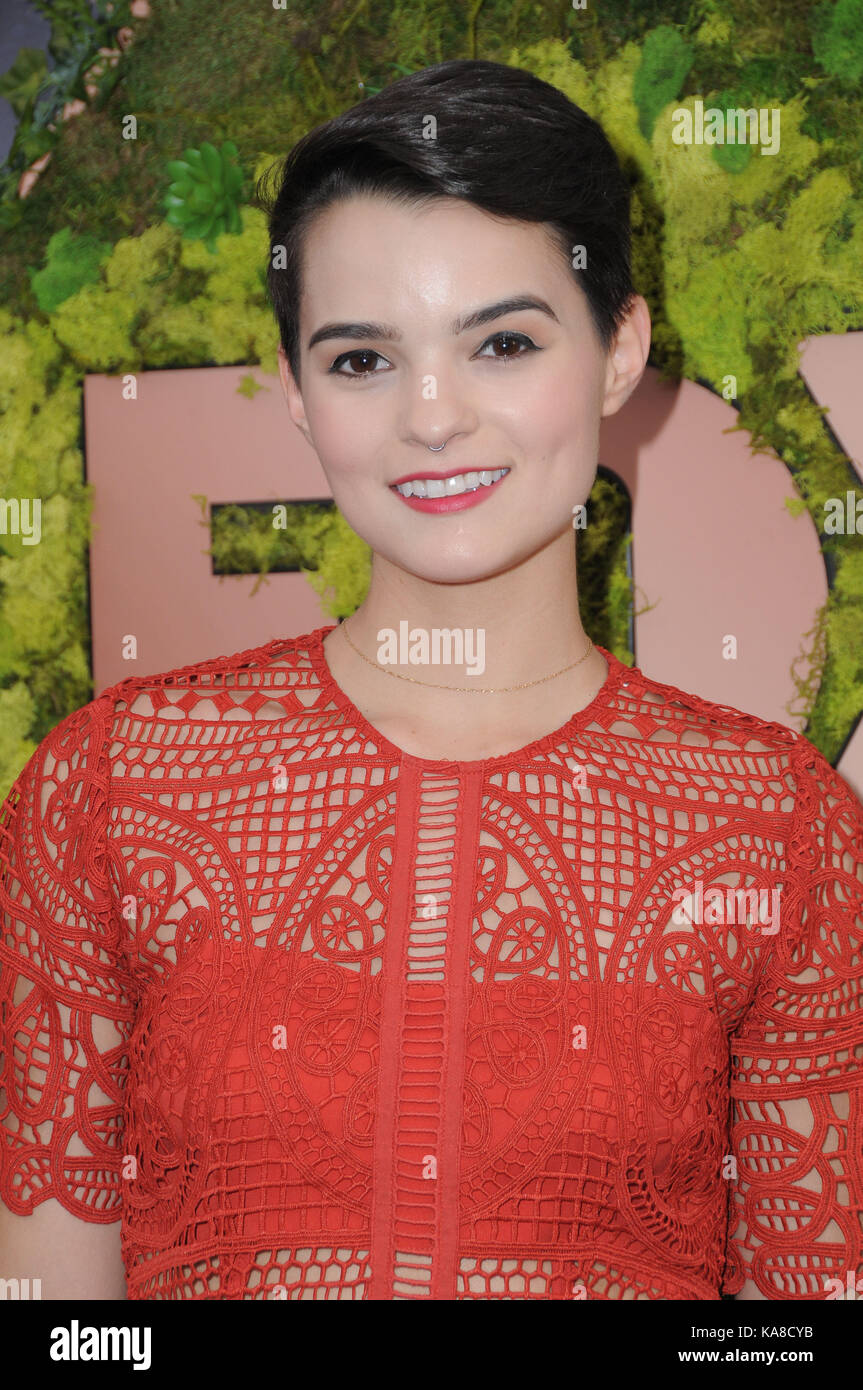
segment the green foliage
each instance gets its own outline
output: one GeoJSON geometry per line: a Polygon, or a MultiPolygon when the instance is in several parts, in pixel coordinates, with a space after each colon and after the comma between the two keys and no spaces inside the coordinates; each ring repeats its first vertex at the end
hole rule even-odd
{"type": "Polygon", "coordinates": [[[690,20],[693,8],[690,0],[641,0],[634,6],[631,0],[603,0],[602,10],[603,26],[607,24],[609,36],[623,38],[644,37],[645,31],[661,23],[684,25],[690,20]]]}
{"type": "Polygon", "coordinates": [[[4,417],[0,440],[0,495],[41,499],[41,539],[38,545],[25,545],[21,537],[9,534],[0,538],[0,783],[4,791],[38,741],[67,713],[90,697],[86,554],[89,537],[89,494],[83,478],[83,460],[78,445],[80,425],[80,383],[48,327],[34,320],[22,321],[0,307],[0,411],[4,417]]]}
{"type": "Polygon", "coordinates": [[[48,67],[44,52],[40,49],[20,48],[12,65],[0,78],[0,95],[9,102],[18,121],[26,120],[28,112],[32,112],[37,97],[48,76],[48,67]]]}
{"type": "Polygon", "coordinates": [[[0,766],[4,771],[7,780],[3,782],[4,793],[17,773],[26,763],[36,746],[29,734],[34,722],[35,708],[33,699],[27,686],[22,679],[7,688],[0,688],[0,766]]]}
{"type": "MultiPolygon", "coordinates": [[[[102,48],[112,48],[117,30],[130,24],[129,0],[74,0],[31,0],[52,24],[48,49],[54,59],[54,67],[49,70],[42,50],[21,49],[0,83],[0,93],[10,101],[17,118],[17,127],[10,150],[0,171],[0,229],[9,232],[27,221],[17,190],[20,176],[31,164],[62,143],[63,129],[62,112],[68,101],[84,99],[87,95],[84,79],[102,48]]],[[[122,64],[105,64],[101,77],[88,79],[97,83],[100,100],[106,99],[121,80],[122,64]]],[[[30,254],[26,251],[21,258],[29,263],[30,254]]]]}
{"type": "Polygon", "coordinates": [[[287,525],[284,529],[276,525],[273,510],[235,504],[220,507],[213,516],[211,553],[217,573],[258,573],[260,577],[273,570],[297,569],[302,565],[315,569],[315,553],[319,536],[332,526],[332,508],[322,508],[312,503],[287,504],[287,525]]]}
{"type": "Polygon", "coordinates": [[[215,255],[215,238],[223,232],[237,233],[242,229],[238,201],[243,183],[242,170],[233,161],[238,152],[234,142],[224,141],[219,152],[210,142],[204,142],[200,149],[187,148],[184,160],[172,160],[167,166],[173,180],[164,200],[168,208],[167,221],[180,229],[186,238],[201,238],[215,255]]]}
{"type": "Polygon", "coordinates": [[[68,227],[52,236],[47,245],[44,268],[30,272],[31,285],[38,305],[46,313],[50,313],[85,285],[98,282],[101,264],[111,252],[110,245],[97,241],[86,234],[76,236],[68,227]]]}
{"type": "Polygon", "coordinates": [[[863,604],[863,570],[858,552],[856,565],[843,564],[840,578],[828,597],[826,621],[826,659],[816,701],[809,705],[811,712],[806,736],[833,761],[838,755],[860,714],[860,692],[863,681],[863,654],[860,642],[861,621],[860,615],[863,604]],[[853,599],[849,601],[848,589],[851,585],[855,589],[853,599]]]}
{"type": "Polygon", "coordinates": [[[240,362],[258,363],[267,371],[275,372],[277,339],[265,289],[258,272],[267,255],[266,219],[258,209],[243,208],[241,215],[242,230],[238,235],[224,234],[216,239],[214,254],[200,241],[175,241],[179,281],[176,288],[161,294],[158,284],[150,311],[140,324],[137,339],[149,365],[165,366],[184,361],[221,364],[240,362]]]}
{"type": "Polygon", "coordinates": [[[82,371],[117,372],[186,364],[197,365],[256,362],[275,372],[275,336],[271,312],[257,271],[266,254],[266,224],[259,210],[246,208],[242,211],[240,235],[223,234],[215,239],[213,253],[200,241],[184,242],[178,231],[164,223],[148,229],[140,236],[120,239],[103,265],[100,283],[84,287],[64,302],[52,316],[53,333],[82,371]]]}
{"type": "Polygon", "coordinates": [[[578,592],[581,621],[595,642],[615,652],[628,664],[634,663],[629,631],[633,600],[632,587],[628,571],[628,560],[631,541],[629,526],[630,505],[626,490],[618,480],[601,473],[595,480],[586,505],[586,527],[573,531],[577,541],[578,592]]]}
{"type": "MultiPolygon", "coordinates": [[[[93,9],[87,0],[34,0],[35,5],[51,22],[51,37],[47,47],[55,61],[52,69],[46,71],[44,79],[31,101],[19,86],[16,98],[25,100],[20,116],[24,129],[21,133],[26,140],[28,120],[39,131],[56,121],[66,101],[85,97],[84,75],[98,57],[100,48],[112,47],[117,28],[129,24],[131,18],[128,0],[117,0],[109,14],[105,0],[95,0],[93,9]]],[[[104,96],[119,82],[120,71],[107,65],[97,84],[104,96]]],[[[17,134],[10,155],[11,160],[20,151],[17,134]]]]}
{"type": "Polygon", "coordinates": [[[298,557],[289,533],[274,529],[272,514],[261,512],[235,504],[220,507],[213,517],[211,546],[209,552],[213,558],[215,572],[222,574],[245,574],[257,572],[259,580],[252,592],[256,592],[263,577],[272,570],[293,568],[298,557]]]}
{"type": "Polygon", "coordinates": [[[803,640],[812,639],[808,648],[803,650],[792,664],[792,677],[797,693],[785,708],[792,717],[801,717],[808,721],[813,711],[822,679],[826,655],[827,631],[826,623],[828,606],[826,602],[817,612],[814,625],[804,636],[803,640]]]}
{"type": "Polygon", "coordinates": [[[361,603],[367,592],[370,575],[371,552],[366,542],[356,535],[336,509],[308,503],[295,503],[288,506],[286,528],[275,526],[273,510],[235,505],[220,507],[213,517],[211,553],[217,573],[258,573],[259,579],[252,591],[254,595],[267,572],[299,568],[322,599],[326,610],[333,617],[349,616],[361,603]]]}
{"type": "MultiPolygon", "coordinates": [[[[11,721],[0,743],[0,791],[6,790],[34,745],[67,713],[91,697],[87,603],[87,552],[91,498],[85,480],[79,443],[82,373],[138,370],[165,362],[204,365],[217,361],[261,363],[275,373],[275,329],[257,268],[266,254],[266,228],[261,212],[244,208],[240,234],[216,237],[214,255],[200,242],[184,242],[178,231],[164,223],[118,241],[99,267],[98,279],[74,292],[51,313],[48,325],[0,310],[0,414],[0,495],[42,498],[42,541],[26,547],[17,536],[0,536],[0,714],[11,721]],[[31,706],[11,694],[23,681],[31,695],[31,706]]],[[[321,577],[331,584],[343,582],[345,564],[325,546],[321,577]]]]}
{"type": "Polygon", "coordinates": [[[339,511],[332,511],[330,523],[325,528],[312,524],[317,533],[316,539],[299,537],[306,553],[314,558],[315,568],[302,570],[311,586],[321,599],[324,610],[335,619],[346,617],[355,611],[366,597],[371,577],[371,548],[350,527],[339,511]]]}
{"type": "Polygon", "coordinates": [[[733,32],[730,20],[727,14],[722,14],[714,11],[706,15],[695,36],[698,46],[705,48],[729,44],[732,39],[733,32]]]}
{"type": "Polygon", "coordinates": [[[675,27],[662,25],[645,35],[641,64],[635,78],[633,95],[639,116],[639,129],[647,140],[651,138],[657,117],[664,108],[679,95],[692,62],[693,50],[675,27]]]}
{"type": "MultiPolygon", "coordinates": [[[[726,126],[725,143],[712,146],[713,157],[723,170],[731,174],[740,174],[746,169],[752,157],[752,146],[745,138],[741,143],[735,140],[733,131],[726,126]]],[[[710,100],[710,105],[724,112],[737,109],[745,110],[750,106],[749,102],[734,91],[721,93],[710,100]]]]}
{"type": "Polygon", "coordinates": [[[108,0],[50,0],[31,0],[31,5],[51,22],[51,35],[48,46],[57,66],[67,65],[85,52],[94,53],[106,39],[112,27],[128,23],[130,18],[128,0],[118,0],[117,4],[108,0]]]}
{"type": "Polygon", "coordinates": [[[811,18],[813,56],[826,72],[844,82],[858,84],[863,76],[863,0],[827,0],[813,11],[811,18]]]}

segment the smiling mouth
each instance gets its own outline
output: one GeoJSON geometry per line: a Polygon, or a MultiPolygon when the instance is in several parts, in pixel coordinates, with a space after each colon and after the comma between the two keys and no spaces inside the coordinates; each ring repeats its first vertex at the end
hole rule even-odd
{"type": "Polygon", "coordinates": [[[509,468],[475,471],[454,475],[445,479],[418,479],[392,486],[394,490],[404,497],[433,498],[451,497],[476,491],[481,487],[488,487],[497,482],[509,472],[509,468]]]}

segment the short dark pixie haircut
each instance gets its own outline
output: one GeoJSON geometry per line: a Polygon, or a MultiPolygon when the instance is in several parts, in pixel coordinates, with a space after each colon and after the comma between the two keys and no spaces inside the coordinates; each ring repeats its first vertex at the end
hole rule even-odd
{"type": "Polygon", "coordinates": [[[607,354],[632,298],[629,186],[602,127],[555,87],[520,68],[482,60],[452,60],[407,75],[307,133],[257,183],[254,202],[267,215],[270,245],[267,283],[281,342],[295,380],[300,381],[299,319],[303,239],[313,219],[329,205],[356,194],[379,195],[402,205],[422,205],[441,197],[456,197],[492,214],[529,223],[544,223],[586,297],[602,351],[607,354]],[[573,268],[573,247],[585,246],[586,269],[573,268]],[[436,117],[436,139],[422,136],[425,116],[436,117]],[[273,247],[284,246],[284,269],[272,266],[273,247]]]}

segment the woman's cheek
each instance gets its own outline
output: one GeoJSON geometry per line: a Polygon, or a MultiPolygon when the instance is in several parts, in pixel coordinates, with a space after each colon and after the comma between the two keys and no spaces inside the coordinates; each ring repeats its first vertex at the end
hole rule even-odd
{"type": "Polygon", "coordinates": [[[355,408],[351,409],[349,404],[315,401],[306,404],[307,418],[314,447],[326,472],[336,474],[340,477],[361,473],[363,469],[363,453],[368,451],[368,433],[365,422],[355,408]]]}

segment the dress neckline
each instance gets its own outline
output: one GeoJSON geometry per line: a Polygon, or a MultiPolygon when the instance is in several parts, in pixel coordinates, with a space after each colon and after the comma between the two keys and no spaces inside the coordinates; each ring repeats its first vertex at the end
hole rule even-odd
{"type": "Polygon", "coordinates": [[[547,751],[589,722],[599,708],[606,706],[624,678],[632,675],[636,668],[627,666],[612,653],[596,642],[595,647],[606,659],[608,669],[605,681],[588,704],[576,711],[559,727],[510,752],[472,760],[449,758],[430,759],[409,753],[395,744],[373,726],[338,684],[329,667],[323,645],[324,640],[338,624],[333,623],[313,630],[304,638],[312,665],[329,699],[348,713],[358,730],[375,743],[393,760],[425,770],[452,768],[475,770],[506,766],[514,761],[532,757],[547,751]]]}

